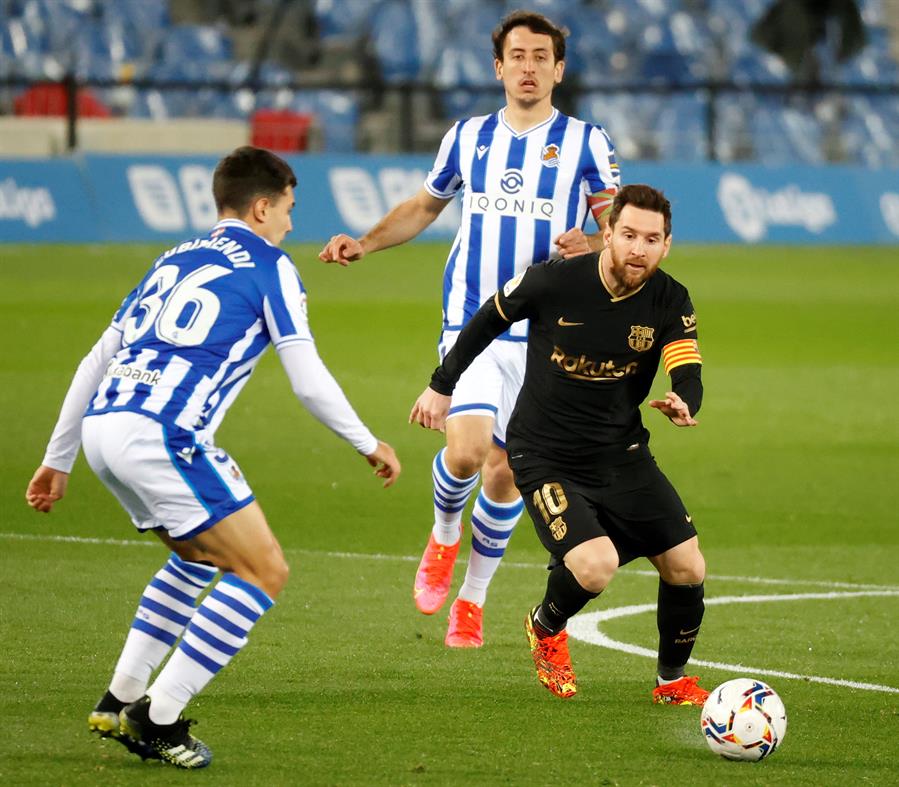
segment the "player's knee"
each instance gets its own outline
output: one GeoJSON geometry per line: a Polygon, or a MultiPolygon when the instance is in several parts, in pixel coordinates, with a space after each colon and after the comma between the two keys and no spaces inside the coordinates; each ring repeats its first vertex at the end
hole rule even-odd
{"type": "Polygon", "coordinates": [[[697,549],[695,552],[674,564],[667,566],[665,571],[660,573],[664,581],[672,585],[698,585],[704,581],[706,566],[702,553],[697,549]]]}
{"type": "Polygon", "coordinates": [[[614,549],[598,547],[587,550],[583,550],[573,559],[566,558],[566,564],[580,585],[589,592],[598,593],[605,589],[614,575],[618,567],[618,555],[614,549]]]}
{"type": "Polygon", "coordinates": [[[444,461],[449,472],[454,476],[461,479],[469,478],[479,472],[486,459],[487,451],[470,442],[465,442],[460,445],[448,445],[444,457],[444,461]]]}

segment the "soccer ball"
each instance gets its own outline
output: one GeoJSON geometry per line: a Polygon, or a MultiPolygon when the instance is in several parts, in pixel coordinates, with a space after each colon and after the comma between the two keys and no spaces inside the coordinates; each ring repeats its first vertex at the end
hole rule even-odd
{"type": "Polygon", "coordinates": [[[783,740],[788,725],[784,704],[775,691],[765,683],[756,679],[738,678],[723,683],[711,692],[703,707],[701,717],[701,729],[709,746],[715,753],[732,760],[759,761],[774,753],[783,740]]]}

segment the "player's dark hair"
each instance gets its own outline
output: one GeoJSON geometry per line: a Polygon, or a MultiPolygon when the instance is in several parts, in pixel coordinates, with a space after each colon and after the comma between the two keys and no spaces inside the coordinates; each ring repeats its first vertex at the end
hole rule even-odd
{"type": "Polygon", "coordinates": [[[267,150],[251,146],[243,146],[236,149],[217,164],[213,177],[213,194],[219,214],[226,209],[234,211],[243,216],[256,199],[265,197],[273,201],[280,197],[288,186],[297,186],[297,180],[290,166],[282,158],[267,150]]]}
{"type": "Polygon", "coordinates": [[[615,197],[608,218],[608,224],[610,228],[614,227],[624,207],[628,205],[662,214],[664,221],[664,233],[667,238],[671,233],[671,206],[669,201],[662,192],[650,186],[643,184],[629,184],[622,187],[615,197]]]}
{"type": "Polygon", "coordinates": [[[510,31],[515,28],[521,26],[527,27],[532,33],[548,35],[552,39],[554,60],[558,62],[565,59],[566,44],[565,40],[569,33],[567,28],[558,26],[542,14],[520,10],[516,10],[504,17],[492,33],[493,51],[495,59],[502,61],[505,41],[510,31]]]}

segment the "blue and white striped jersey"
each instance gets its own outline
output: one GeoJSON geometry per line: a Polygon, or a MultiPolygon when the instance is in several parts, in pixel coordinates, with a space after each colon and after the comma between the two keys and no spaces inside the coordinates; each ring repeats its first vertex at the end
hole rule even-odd
{"type": "Polygon", "coordinates": [[[243,221],[228,219],[219,221],[208,235],[179,244],[161,255],[138,286],[125,299],[113,319],[112,326],[122,332],[122,347],[113,357],[85,412],[87,416],[116,411],[131,411],[192,431],[203,432],[204,439],[210,439],[230,406],[250,376],[269,342],[279,348],[297,342],[313,341],[306,315],[306,294],[296,268],[286,253],[254,233],[243,221]]]}
{"type": "MultiPolygon", "coordinates": [[[[554,109],[549,120],[518,134],[505,122],[505,111],[459,121],[445,134],[433,167],[426,180],[425,189],[436,198],[447,199],[462,191],[462,220],[446,264],[443,291],[444,330],[459,330],[488,298],[528,266],[558,256],[552,240],[572,227],[584,227],[589,210],[588,197],[621,184],[613,143],[602,128],[568,116],[554,109]]],[[[501,338],[523,341],[527,337],[527,322],[515,324],[501,338]]]]}

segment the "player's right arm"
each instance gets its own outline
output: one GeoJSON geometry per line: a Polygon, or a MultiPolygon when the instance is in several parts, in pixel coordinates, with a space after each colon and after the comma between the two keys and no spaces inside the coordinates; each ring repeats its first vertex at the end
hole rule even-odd
{"type": "Polygon", "coordinates": [[[432,167],[422,188],[412,197],[394,207],[365,235],[357,239],[344,234],[334,235],[320,253],[319,258],[326,262],[336,262],[345,266],[369,253],[402,244],[412,239],[433,223],[463,185],[459,162],[459,142],[460,124],[456,123],[445,134],[432,167]]]}
{"type": "Polygon", "coordinates": [[[360,259],[368,253],[402,244],[414,238],[435,221],[450,200],[436,198],[423,188],[416,195],[396,206],[381,219],[371,230],[359,239],[343,234],[333,236],[318,255],[323,262],[336,262],[344,266],[360,259]]]}

